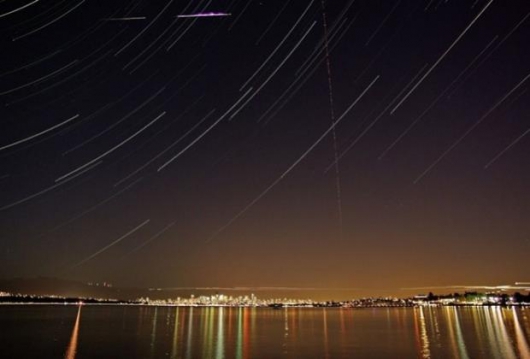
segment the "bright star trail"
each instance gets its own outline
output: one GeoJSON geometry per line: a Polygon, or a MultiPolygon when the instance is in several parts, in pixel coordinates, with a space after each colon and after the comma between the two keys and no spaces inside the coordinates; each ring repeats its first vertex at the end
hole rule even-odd
{"type": "Polygon", "coordinates": [[[401,288],[451,288],[457,282],[468,288],[492,288],[524,280],[530,246],[530,167],[528,162],[530,150],[530,2],[493,0],[291,1],[144,0],[103,2],[26,0],[0,2],[0,124],[0,278],[49,276],[84,282],[109,282],[119,287],[170,288],[270,288],[320,288],[332,297],[343,288],[358,288],[358,294],[400,294],[401,288]]]}
{"type": "Polygon", "coordinates": [[[138,230],[144,226],[149,223],[150,220],[146,220],[141,224],[133,229],[114,241],[97,251],[91,255],[75,264],[73,267],[76,267],[81,265],[87,262],[105,251],[111,247],[122,241],[124,239],[131,235],[138,230]]]}

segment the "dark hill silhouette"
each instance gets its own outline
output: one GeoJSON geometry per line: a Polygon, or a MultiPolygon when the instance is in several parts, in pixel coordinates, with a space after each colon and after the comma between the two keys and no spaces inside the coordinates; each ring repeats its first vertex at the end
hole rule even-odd
{"type": "Polygon", "coordinates": [[[24,278],[0,279],[0,292],[6,292],[14,294],[34,295],[71,297],[98,298],[110,299],[131,300],[148,295],[148,290],[129,288],[128,289],[90,285],[81,282],[47,277],[37,277],[35,278],[24,278]]]}

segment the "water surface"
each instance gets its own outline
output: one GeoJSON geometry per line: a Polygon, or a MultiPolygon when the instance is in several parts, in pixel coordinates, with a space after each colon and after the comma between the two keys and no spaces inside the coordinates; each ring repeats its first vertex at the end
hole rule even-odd
{"type": "Polygon", "coordinates": [[[25,306],[0,306],[0,358],[64,358],[71,359],[94,358],[125,358],[129,359],[152,358],[234,358],[238,359],[263,358],[466,358],[530,359],[530,308],[477,307],[340,309],[306,308],[273,309],[265,308],[203,308],[124,306],[25,306]]]}

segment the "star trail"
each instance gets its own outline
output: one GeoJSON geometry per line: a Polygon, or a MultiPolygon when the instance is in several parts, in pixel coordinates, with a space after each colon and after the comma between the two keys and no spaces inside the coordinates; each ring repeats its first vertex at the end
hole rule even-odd
{"type": "Polygon", "coordinates": [[[406,288],[443,288],[458,283],[495,288],[524,278],[530,243],[530,166],[530,91],[530,3],[523,1],[478,0],[448,1],[419,0],[273,1],[80,1],[17,0],[0,2],[0,274],[1,278],[47,276],[127,286],[177,288],[320,288],[332,294],[342,288],[383,289],[392,295],[406,288]]]}

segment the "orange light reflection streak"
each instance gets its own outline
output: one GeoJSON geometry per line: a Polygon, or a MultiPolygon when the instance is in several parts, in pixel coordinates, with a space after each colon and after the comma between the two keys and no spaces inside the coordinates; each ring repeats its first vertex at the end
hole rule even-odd
{"type": "Polygon", "coordinates": [[[81,305],[79,305],[79,306],[76,319],[74,326],[69,344],[65,355],[65,359],[75,359],[76,353],[77,352],[78,340],[80,322],[81,310],[81,305]]]}

